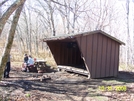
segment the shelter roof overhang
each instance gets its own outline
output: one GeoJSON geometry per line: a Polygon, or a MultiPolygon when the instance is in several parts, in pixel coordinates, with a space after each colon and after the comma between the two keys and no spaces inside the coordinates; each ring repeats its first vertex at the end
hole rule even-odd
{"type": "Polygon", "coordinates": [[[76,34],[70,34],[62,36],[55,36],[47,38],[44,38],[43,40],[44,42],[53,41],[59,41],[57,40],[61,41],[63,40],[70,41],[68,40],[75,41],[76,41],[76,37],[84,36],[92,34],[98,34],[96,33],[103,34],[105,36],[110,38],[122,45],[125,45],[125,43],[114,37],[101,30],[96,30],[94,31],[85,32],[76,34]]]}

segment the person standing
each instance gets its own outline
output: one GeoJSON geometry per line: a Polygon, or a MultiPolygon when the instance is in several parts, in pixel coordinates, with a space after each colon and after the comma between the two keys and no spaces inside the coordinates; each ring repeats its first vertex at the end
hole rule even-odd
{"type": "Polygon", "coordinates": [[[25,72],[27,71],[28,61],[28,55],[26,53],[24,56],[24,62],[22,64],[22,71],[25,72]]]}
{"type": "Polygon", "coordinates": [[[26,54],[25,53],[24,62],[25,63],[27,64],[28,62],[28,55],[26,54]]]}
{"type": "Polygon", "coordinates": [[[10,56],[9,54],[8,58],[4,72],[4,78],[9,78],[9,73],[11,68],[10,63],[10,56]]]}

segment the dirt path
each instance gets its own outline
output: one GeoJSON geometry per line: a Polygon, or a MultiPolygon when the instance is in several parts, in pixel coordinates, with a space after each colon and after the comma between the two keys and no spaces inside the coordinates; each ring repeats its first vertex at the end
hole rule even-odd
{"type": "Polygon", "coordinates": [[[45,73],[42,74],[34,73],[21,72],[18,68],[13,68],[10,74],[10,78],[6,79],[3,79],[0,83],[0,92],[1,98],[0,96],[0,101],[109,101],[113,100],[118,101],[118,100],[123,101],[134,101],[134,74],[132,73],[124,72],[120,72],[118,78],[114,78],[96,79],[87,79],[87,77],[76,74],[67,73],[65,72],[45,73]],[[40,81],[40,79],[42,75],[50,77],[51,79],[40,81]],[[121,89],[118,88],[123,88],[121,89]]]}

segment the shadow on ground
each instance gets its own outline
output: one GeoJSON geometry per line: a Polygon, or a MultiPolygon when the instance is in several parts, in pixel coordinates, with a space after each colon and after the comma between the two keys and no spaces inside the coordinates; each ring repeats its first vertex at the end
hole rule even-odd
{"type": "MultiPolygon", "coordinates": [[[[134,92],[134,90],[126,85],[130,83],[133,83],[134,79],[134,74],[132,73],[121,71],[118,76],[117,78],[112,78],[94,79],[86,79],[88,78],[84,76],[71,74],[64,72],[49,73],[39,74],[38,77],[44,75],[49,75],[51,78],[51,80],[48,80],[40,81],[36,76],[32,76],[37,74],[33,73],[24,73],[20,72],[12,71],[11,75],[12,77],[8,79],[2,80],[9,83],[6,83],[6,85],[1,85],[1,87],[13,87],[13,89],[12,90],[21,88],[22,89],[25,91],[34,91],[47,92],[55,94],[63,94],[65,95],[73,101],[74,99],[72,96],[82,97],[81,101],[84,101],[84,98],[88,96],[88,97],[105,96],[108,98],[113,99],[117,99],[119,98],[114,96],[104,95],[102,92],[104,91],[100,91],[99,87],[102,86],[106,87],[111,86],[111,87],[116,86],[122,85],[123,86],[127,86],[127,87],[127,91],[123,92],[114,92],[117,93],[126,93],[133,94],[134,92]],[[25,79],[30,77],[32,78],[36,78],[38,79],[25,79]],[[14,79],[15,78],[17,79],[14,79]]],[[[115,91],[111,91],[111,93],[113,92],[115,91]]],[[[10,91],[11,93],[11,90],[10,91]]]]}

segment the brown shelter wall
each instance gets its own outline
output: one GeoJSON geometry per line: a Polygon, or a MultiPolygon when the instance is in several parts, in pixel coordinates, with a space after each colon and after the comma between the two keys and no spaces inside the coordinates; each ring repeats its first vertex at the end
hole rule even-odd
{"type": "Polygon", "coordinates": [[[88,66],[88,69],[90,73],[90,77],[93,78],[108,77],[113,76],[117,76],[118,72],[119,54],[119,46],[120,44],[109,38],[99,33],[98,34],[94,34],[78,37],[77,38],[78,44],[84,58],[87,66],[88,66]]]}
{"type": "Polygon", "coordinates": [[[47,41],[47,43],[52,53],[57,64],[58,65],[76,66],[85,67],[85,66],[88,68],[83,68],[88,70],[91,78],[97,78],[106,77],[117,76],[118,72],[119,60],[119,49],[120,43],[100,33],[92,34],[88,34],[87,32],[87,35],[80,35],[73,38],[62,39],[60,40],[47,41]]]}
{"type": "Polygon", "coordinates": [[[76,42],[71,42],[57,41],[51,41],[46,43],[48,44],[48,45],[50,49],[57,64],[57,65],[61,65],[74,66],[80,66],[84,65],[83,60],[81,58],[81,54],[80,50],[79,50],[76,42]]]}

